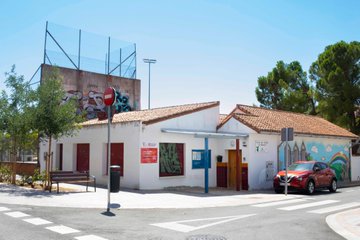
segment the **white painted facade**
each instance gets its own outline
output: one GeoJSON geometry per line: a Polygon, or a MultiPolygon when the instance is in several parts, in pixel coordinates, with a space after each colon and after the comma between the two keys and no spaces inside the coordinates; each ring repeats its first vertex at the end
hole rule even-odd
{"type": "MultiPolygon", "coordinates": [[[[122,187],[138,189],[162,189],[166,187],[181,186],[197,186],[204,187],[204,169],[192,169],[192,149],[204,149],[204,139],[195,137],[189,134],[165,133],[160,130],[164,129],[173,129],[193,131],[203,131],[225,133],[240,133],[249,136],[240,138],[240,148],[242,152],[242,162],[248,164],[248,180],[249,190],[272,188],[272,178],[277,173],[278,165],[280,138],[279,134],[260,134],[236,120],[232,118],[223,125],[220,129],[216,130],[219,122],[219,106],[214,107],[151,124],[145,126],[141,121],[135,122],[111,124],[111,143],[124,143],[124,175],[120,181],[122,187]],[[159,177],[159,151],[156,163],[141,163],[141,148],[149,146],[159,148],[159,143],[184,143],[184,176],[159,177]]],[[[107,184],[106,163],[107,124],[83,127],[76,136],[63,138],[53,144],[52,148],[55,156],[53,166],[58,166],[58,144],[63,143],[63,170],[76,170],[76,143],[90,143],[90,174],[95,175],[98,183],[103,185],[107,184]]],[[[223,162],[228,162],[228,151],[236,149],[235,139],[209,138],[209,148],[211,152],[211,167],[209,171],[209,187],[216,187],[216,155],[223,155],[223,162]]],[[[295,135],[294,139],[298,146],[303,142],[317,142],[325,145],[334,144],[349,146],[350,139],[341,138],[319,137],[295,135]]],[[[360,157],[351,157],[351,172],[352,180],[360,180],[360,157]]],[[[46,144],[40,144],[41,166],[44,170],[44,152],[48,149],[46,144]]]]}

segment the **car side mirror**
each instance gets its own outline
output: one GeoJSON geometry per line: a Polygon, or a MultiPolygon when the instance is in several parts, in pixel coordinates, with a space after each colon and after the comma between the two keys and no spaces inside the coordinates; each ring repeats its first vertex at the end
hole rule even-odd
{"type": "Polygon", "coordinates": [[[314,167],[314,171],[316,172],[320,171],[320,168],[318,167],[314,167]]]}

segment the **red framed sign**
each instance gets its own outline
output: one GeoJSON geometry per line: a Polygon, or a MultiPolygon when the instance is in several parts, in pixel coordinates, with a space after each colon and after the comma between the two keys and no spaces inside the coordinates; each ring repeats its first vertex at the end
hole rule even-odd
{"type": "Polygon", "coordinates": [[[158,153],[158,149],[156,148],[141,148],[141,163],[157,163],[158,153]]]}

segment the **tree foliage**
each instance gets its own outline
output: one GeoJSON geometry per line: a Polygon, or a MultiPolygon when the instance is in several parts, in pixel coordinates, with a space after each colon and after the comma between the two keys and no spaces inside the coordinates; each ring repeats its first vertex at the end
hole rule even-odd
{"type": "MultiPolygon", "coordinates": [[[[34,129],[32,125],[32,119],[31,108],[34,101],[34,96],[30,87],[21,74],[19,77],[15,71],[15,66],[12,66],[11,71],[5,74],[6,76],[5,84],[11,94],[7,94],[3,89],[0,99],[0,129],[3,137],[9,136],[10,140],[10,144],[11,154],[13,158],[19,153],[22,148],[23,150],[32,138],[34,129]]],[[[15,161],[16,159],[11,159],[15,161]]]]}
{"type": "Polygon", "coordinates": [[[356,111],[360,100],[360,42],[356,42],[356,41],[348,43],[342,41],[326,47],[323,53],[319,55],[317,60],[313,63],[310,69],[310,79],[316,83],[316,98],[318,102],[318,109],[321,115],[330,121],[335,123],[357,134],[360,134],[360,119],[355,116],[356,111]]]}
{"type": "Polygon", "coordinates": [[[57,71],[44,72],[45,76],[37,91],[37,104],[35,108],[35,114],[34,123],[36,128],[39,132],[43,141],[48,141],[48,150],[46,162],[46,173],[49,177],[49,172],[52,168],[50,159],[52,155],[51,150],[52,139],[57,139],[64,136],[71,136],[76,133],[80,126],[78,123],[82,121],[83,119],[81,115],[76,114],[77,104],[78,104],[76,99],[72,99],[69,101],[64,102],[63,100],[65,93],[62,83],[62,78],[57,71]]]}
{"type": "MultiPolygon", "coordinates": [[[[23,76],[19,76],[15,71],[15,66],[12,66],[11,71],[5,74],[6,77],[5,84],[9,91],[9,94],[3,90],[0,97],[0,116],[1,150],[10,150],[10,161],[16,163],[19,153],[26,148],[29,143],[34,145],[33,139],[34,129],[32,125],[32,119],[31,108],[33,101],[33,96],[32,91],[28,83],[26,83],[23,76]]],[[[12,182],[15,183],[15,174],[13,174],[12,182]]],[[[17,168],[15,164],[13,168],[17,168]]]]}
{"type": "Polygon", "coordinates": [[[315,103],[313,97],[313,90],[307,79],[307,74],[302,68],[299,62],[294,61],[289,64],[286,64],[282,61],[278,61],[275,68],[265,76],[260,76],[258,79],[258,86],[255,91],[256,93],[257,99],[260,103],[261,107],[296,112],[315,114],[315,103]]]}

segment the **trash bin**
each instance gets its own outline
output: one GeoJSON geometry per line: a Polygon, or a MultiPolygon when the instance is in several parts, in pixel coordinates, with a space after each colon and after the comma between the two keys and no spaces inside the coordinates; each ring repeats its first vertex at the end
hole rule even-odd
{"type": "Polygon", "coordinates": [[[118,165],[111,165],[110,168],[110,192],[115,193],[119,192],[120,186],[120,166],[118,165]]]}

